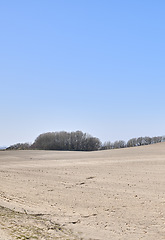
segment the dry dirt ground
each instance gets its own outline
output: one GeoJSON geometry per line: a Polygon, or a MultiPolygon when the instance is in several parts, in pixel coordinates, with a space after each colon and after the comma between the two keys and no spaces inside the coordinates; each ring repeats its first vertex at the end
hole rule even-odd
{"type": "Polygon", "coordinates": [[[165,239],[165,143],[161,143],[153,145],[133,148],[92,152],[28,151],[0,151],[0,240],[31,239],[40,239],[87,240],[91,239],[104,240],[136,240],[140,239],[151,240],[161,240],[165,239]]]}

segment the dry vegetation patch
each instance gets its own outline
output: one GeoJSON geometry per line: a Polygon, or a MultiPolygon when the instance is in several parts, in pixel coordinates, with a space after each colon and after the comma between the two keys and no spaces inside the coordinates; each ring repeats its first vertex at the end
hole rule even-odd
{"type": "Polygon", "coordinates": [[[29,239],[33,240],[38,239],[38,240],[51,239],[73,240],[77,240],[81,238],[79,238],[73,234],[71,230],[66,229],[53,221],[46,218],[46,215],[38,214],[30,214],[17,212],[4,207],[0,206],[0,223],[4,230],[5,230],[9,233],[13,240],[14,239],[18,239],[25,240],[29,239]]]}

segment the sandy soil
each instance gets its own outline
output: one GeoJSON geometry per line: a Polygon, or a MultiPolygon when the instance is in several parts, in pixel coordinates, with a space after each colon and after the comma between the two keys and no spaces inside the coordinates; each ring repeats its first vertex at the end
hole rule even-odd
{"type": "Polygon", "coordinates": [[[136,239],[155,240],[160,240],[165,239],[165,143],[162,143],[148,146],[115,150],[95,152],[66,152],[44,151],[0,151],[0,240],[10,240],[5,234],[11,235],[11,239],[77,239],[118,240],[132,240],[136,239]],[[2,238],[2,230],[4,235],[2,238]]]}
{"type": "Polygon", "coordinates": [[[5,233],[3,229],[0,228],[0,240],[4,240],[7,239],[7,240],[11,239],[11,237],[5,233]]]}

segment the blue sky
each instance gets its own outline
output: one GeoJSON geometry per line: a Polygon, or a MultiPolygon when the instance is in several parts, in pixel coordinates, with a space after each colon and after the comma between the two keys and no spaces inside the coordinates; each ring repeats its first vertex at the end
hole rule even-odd
{"type": "Polygon", "coordinates": [[[112,141],[122,139],[127,140],[132,137],[165,135],[165,114],[165,69],[165,16],[164,12],[165,6],[165,0],[140,0],[136,1],[128,0],[85,0],[81,1],[73,0],[37,0],[33,1],[9,0],[1,0],[0,5],[0,100],[1,105],[0,124],[0,145],[9,145],[19,142],[33,142],[40,133],[51,131],[70,131],[81,130],[100,138],[103,142],[108,140],[112,141]]]}

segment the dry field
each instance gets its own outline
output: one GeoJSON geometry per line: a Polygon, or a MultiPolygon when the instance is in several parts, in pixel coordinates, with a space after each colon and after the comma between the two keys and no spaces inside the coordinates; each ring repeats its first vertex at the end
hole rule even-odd
{"type": "Polygon", "coordinates": [[[19,239],[43,239],[87,240],[91,239],[104,240],[136,240],[140,239],[151,240],[161,240],[165,239],[165,143],[147,146],[115,150],[94,152],[74,152],[40,151],[0,151],[0,240],[19,239]]]}

